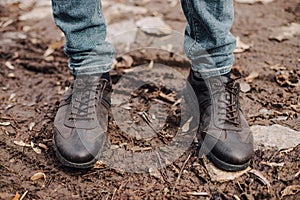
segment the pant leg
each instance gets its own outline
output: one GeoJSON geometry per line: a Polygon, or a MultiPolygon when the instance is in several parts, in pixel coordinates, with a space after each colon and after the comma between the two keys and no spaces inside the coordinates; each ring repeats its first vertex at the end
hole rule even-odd
{"type": "Polygon", "coordinates": [[[233,53],[236,43],[235,37],[231,34],[230,30],[232,26],[234,17],[234,13],[233,0],[181,0],[183,10],[187,19],[188,24],[186,28],[184,46],[185,52],[192,64],[192,70],[195,71],[197,76],[201,76],[204,78],[222,75],[229,73],[234,62],[234,57],[233,53]]]}
{"type": "Polygon", "coordinates": [[[74,75],[83,74],[91,74],[108,72],[111,67],[115,51],[113,45],[105,41],[106,37],[106,26],[101,9],[101,0],[52,0],[53,15],[56,25],[64,32],[66,39],[65,52],[69,57],[69,66],[74,75]]]}

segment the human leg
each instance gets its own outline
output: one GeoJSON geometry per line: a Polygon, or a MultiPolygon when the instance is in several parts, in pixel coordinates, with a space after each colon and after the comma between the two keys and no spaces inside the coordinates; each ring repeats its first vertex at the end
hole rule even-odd
{"type": "Polygon", "coordinates": [[[185,33],[185,40],[184,47],[186,54],[192,62],[192,68],[196,75],[204,77],[208,77],[222,75],[229,73],[234,61],[233,51],[236,43],[235,37],[231,34],[230,30],[233,22],[234,14],[233,1],[231,0],[226,1],[220,0],[182,0],[182,7],[188,22],[185,33]]]}
{"type": "Polygon", "coordinates": [[[112,44],[106,41],[106,26],[101,9],[101,0],[52,0],[53,15],[56,25],[64,32],[66,39],[65,52],[69,57],[69,65],[74,75],[81,74],[85,74],[104,73],[109,71],[111,67],[114,55],[114,48],[112,44]]]}
{"type": "Polygon", "coordinates": [[[186,54],[191,61],[192,69],[188,79],[197,96],[200,110],[200,116],[199,135],[201,143],[201,148],[215,165],[225,170],[234,171],[246,168],[249,164],[253,151],[253,138],[248,125],[240,110],[239,97],[239,85],[234,80],[230,79],[229,73],[233,64],[234,60],[233,50],[235,49],[235,39],[230,31],[233,21],[234,10],[232,1],[212,0],[182,0],[182,6],[188,23],[185,33],[185,40],[184,47],[186,54]]]}
{"type": "Polygon", "coordinates": [[[108,110],[110,106],[111,83],[108,73],[111,67],[114,54],[114,50],[113,45],[105,41],[106,33],[106,27],[101,10],[101,4],[100,0],[52,0],[53,12],[54,18],[57,25],[64,33],[66,37],[65,51],[69,58],[69,66],[75,76],[75,82],[71,85],[69,89],[62,99],[54,121],[54,132],[53,139],[54,145],[58,159],[66,166],[81,168],[87,168],[92,167],[101,151],[105,140],[108,121],[108,110]]]}

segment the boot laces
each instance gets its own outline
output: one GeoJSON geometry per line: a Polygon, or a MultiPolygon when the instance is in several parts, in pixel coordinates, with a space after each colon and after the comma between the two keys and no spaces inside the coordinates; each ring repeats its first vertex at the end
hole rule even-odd
{"type": "Polygon", "coordinates": [[[95,112],[96,112],[95,108],[96,108],[99,97],[99,90],[101,89],[102,85],[101,83],[93,81],[94,82],[83,81],[79,84],[77,84],[71,96],[73,98],[69,98],[69,101],[73,104],[69,118],[69,120],[73,120],[84,121],[94,120],[95,112]]]}
{"type": "Polygon", "coordinates": [[[225,83],[224,86],[224,91],[225,98],[223,99],[221,98],[217,101],[219,101],[218,105],[219,107],[218,112],[220,119],[225,122],[223,123],[228,123],[233,125],[237,127],[240,125],[239,112],[239,92],[240,90],[237,84],[236,85],[234,81],[238,79],[232,79],[225,83]]]}

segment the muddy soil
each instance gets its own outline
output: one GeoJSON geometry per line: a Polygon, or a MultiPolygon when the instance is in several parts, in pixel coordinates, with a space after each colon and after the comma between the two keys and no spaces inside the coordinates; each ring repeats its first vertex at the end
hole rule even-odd
{"type": "MultiPolygon", "coordinates": [[[[256,151],[250,166],[254,171],[246,173],[237,179],[223,183],[212,182],[202,159],[197,158],[196,143],[178,159],[156,173],[130,173],[114,169],[100,163],[92,169],[86,170],[79,170],[63,167],[56,158],[52,147],[53,121],[62,95],[73,79],[67,67],[67,60],[61,47],[52,53],[51,59],[45,59],[43,56],[49,45],[49,41],[40,33],[22,35],[24,22],[18,21],[18,16],[25,12],[16,5],[0,7],[0,16],[2,20],[13,19],[12,23],[4,28],[0,28],[0,123],[0,199],[13,199],[17,193],[25,199],[238,199],[300,199],[300,146],[286,150],[270,149],[261,149],[256,151]],[[47,176],[34,181],[30,179],[36,172],[42,172],[47,176]]],[[[275,79],[276,75],[282,71],[288,71],[295,83],[300,80],[299,61],[300,49],[299,36],[280,42],[269,39],[273,28],[300,21],[300,2],[296,0],[290,0],[284,1],[277,0],[268,4],[236,4],[236,16],[233,29],[233,33],[238,36],[246,43],[251,45],[251,49],[247,51],[236,55],[236,61],[233,71],[233,75],[242,77],[239,81],[243,82],[245,77],[255,71],[260,75],[249,83],[251,90],[242,94],[242,105],[246,118],[250,125],[265,125],[280,124],[291,128],[300,131],[300,119],[299,110],[300,94],[299,88],[288,84],[279,85],[275,79]]],[[[152,1],[147,4],[155,12],[163,13],[165,20],[170,23],[173,28],[183,27],[184,22],[179,4],[173,9],[161,6],[165,1],[152,1]]],[[[127,140],[112,118],[110,118],[108,135],[113,144],[120,144],[127,140]]],[[[165,62],[186,75],[188,71],[188,64],[184,62],[179,62],[171,58],[165,62]]],[[[150,62],[150,58],[142,57],[137,53],[134,57],[134,65],[150,62]]],[[[160,89],[152,85],[147,85],[152,94],[147,94],[144,89],[136,93],[156,97],[153,93],[160,89]]],[[[171,126],[178,123],[174,117],[167,121],[171,126]]],[[[168,142],[156,137],[163,143],[168,142]]],[[[166,107],[170,106],[170,102],[166,102],[166,107]]],[[[154,62],[162,61],[157,58],[154,62]]],[[[114,76],[121,72],[114,72],[114,76]]],[[[172,131],[171,127],[165,131],[172,131]]]]}

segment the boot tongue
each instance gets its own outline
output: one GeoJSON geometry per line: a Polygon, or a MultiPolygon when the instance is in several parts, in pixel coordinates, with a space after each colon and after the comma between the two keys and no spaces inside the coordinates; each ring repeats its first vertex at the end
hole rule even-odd
{"type": "Polygon", "coordinates": [[[82,129],[92,129],[96,127],[97,125],[97,121],[96,104],[97,99],[96,95],[98,95],[98,90],[100,82],[99,83],[99,78],[100,77],[84,75],[86,76],[81,76],[76,78],[73,89],[71,112],[70,117],[72,124],[67,124],[70,126],[77,127],[75,128],[82,129]]]}

